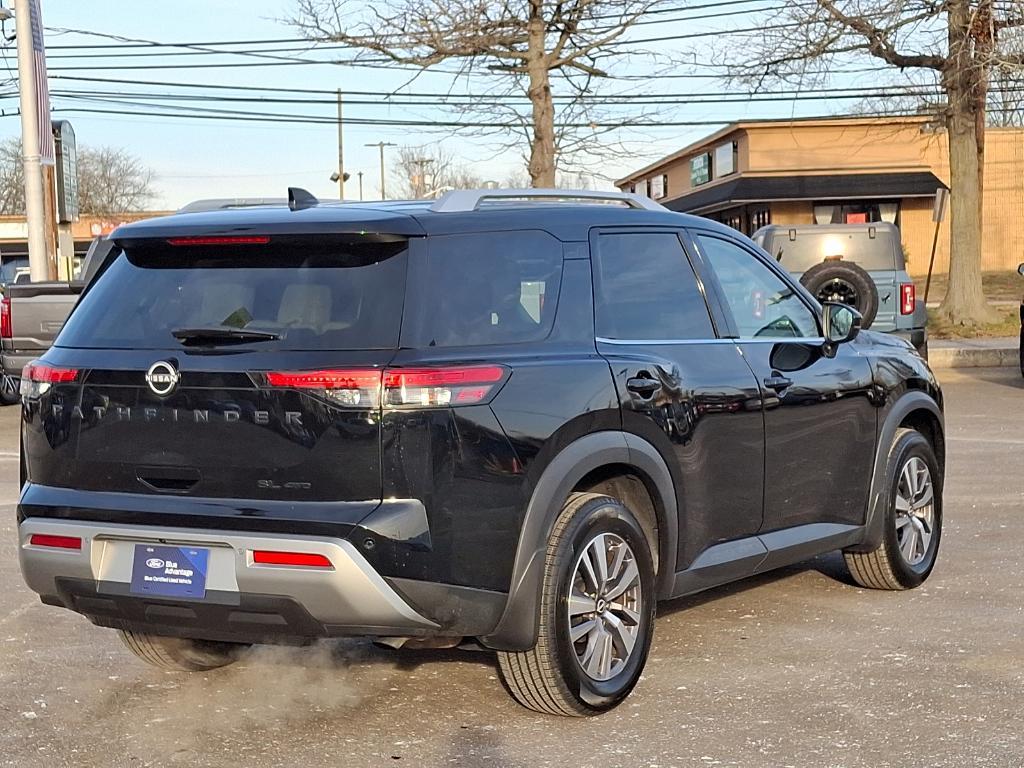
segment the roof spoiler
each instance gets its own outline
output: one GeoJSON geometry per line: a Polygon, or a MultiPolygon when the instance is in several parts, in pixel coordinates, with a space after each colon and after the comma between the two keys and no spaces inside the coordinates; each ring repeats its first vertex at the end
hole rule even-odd
{"type": "Polygon", "coordinates": [[[176,213],[190,213],[229,209],[271,205],[283,205],[286,201],[282,198],[215,198],[213,199],[202,199],[190,202],[178,209],[176,213]]]}
{"type": "Polygon", "coordinates": [[[240,208],[264,206],[280,206],[286,203],[291,210],[301,210],[318,205],[320,201],[316,197],[306,190],[298,187],[288,187],[288,198],[222,198],[202,199],[190,202],[178,209],[176,213],[193,213],[240,208]]]}

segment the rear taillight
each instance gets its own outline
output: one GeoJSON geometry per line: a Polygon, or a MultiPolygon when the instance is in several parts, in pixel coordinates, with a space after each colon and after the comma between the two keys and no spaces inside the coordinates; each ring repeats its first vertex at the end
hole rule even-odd
{"type": "Polygon", "coordinates": [[[252,554],[253,564],[301,567],[326,568],[333,568],[332,563],[326,556],[314,553],[291,552],[283,551],[268,551],[254,550],[252,554]]]}
{"type": "Polygon", "coordinates": [[[488,401],[506,379],[508,371],[503,366],[485,365],[376,370],[330,370],[287,372],[270,372],[266,374],[267,384],[274,387],[317,390],[340,405],[362,407],[378,407],[381,403],[395,407],[436,407],[470,405],[488,401]]]}
{"type": "Polygon", "coordinates": [[[380,393],[382,374],[380,370],[366,369],[364,370],[326,370],[291,372],[270,372],[266,374],[268,384],[273,387],[316,390],[321,391],[330,399],[341,405],[350,406],[378,407],[380,402],[380,393]]]}
{"type": "Polygon", "coordinates": [[[913,283],[905,283],[900,285],[900,313],[903,315],[913,315],[916,305],[916,285],[913,283]]]}
{"type": "Polygon", "coordinates": [[[506,371],[502,366],[460,366],[434,369],[394,369],[386,371],[384,377],[385,404],[395,406],[417,406],[422,407],[475,404],[488,400],[492,392],[504,380],[506,371]]]}
{"type": "Polygon", "coordinates": [[[82,544],[81,538],[77,537],[43,534],[31,534],[29,541],[30,545],[34,546],[74,550],[81,550],[82,544]]]}
{"type": "Polygon", "coordinates": [[[9,339],[13,337],[12,327],[11,302],[9,297],[4,296],[0,301],[0,338],[4,338],[9,339]]]}
{"type": "Polygon", "coordinates": [[[78,376],[78,369],[55,367],[36,361],[32,361],[23,368],[20,390],[21,395],[28,397],[37,397],[46,393],[53,384],[57,384],[74,382],[78,376]]]}

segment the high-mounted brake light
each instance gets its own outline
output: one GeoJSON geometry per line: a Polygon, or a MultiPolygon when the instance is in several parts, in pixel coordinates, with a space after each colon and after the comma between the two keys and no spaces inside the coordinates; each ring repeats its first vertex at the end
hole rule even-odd
{"type": "Polygon", "coordinates": [[[253,245],[267,244],[271,239],[267,236],[191,236],[170,238],[166,241],[173,246],[186,246],[253,245]]]}
{"type": "Polygon", "coordinates": [[[916,302],[916,285],[913,283],[905,283],[900,285],[900,313],[903,315],[909,315],[914,314],[916,302]]]}
{"type": "Polygon", "coordinates": [[[325,556],[320,554],[295,552],[253,550],[253,564],[290,566],[299,567],[333,568],[331,561],[325,556]]]}
{"type": "Polygon", "coordinates": [[[0,338],[5,338],[9,339],[13,337],[12,326],[11,301],[9,297],[4,296],[0,301],[0,338]]]}
{"type": "Polygon", "coordinates": [[[82,542],[81,538],[77,537],[43,534],[31,534],[29,541],[30,545],[37,546],[73,550],[80,550],[82,546],[82,542]]]}
{"type": "Polygon", "coordinates": [[[384,405],[403,407],[436,407],[477,404],[488,400],[507,376],[507,368],[494,365],[470,365],[421,368],[376,370],[372,369],[300,371],[296,372],[270,372],[266,374],[267,383],[272,387],[318,390],[340,405],[379,408],[382,394],[384,405]]]}

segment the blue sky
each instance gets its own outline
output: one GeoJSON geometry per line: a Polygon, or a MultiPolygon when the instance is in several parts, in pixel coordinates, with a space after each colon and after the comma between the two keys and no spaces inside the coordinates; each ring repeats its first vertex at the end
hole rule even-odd
{"type": "MultiPolygon", "coordinates": [[[[279,19],[291,10],[290,0],[179,0],[172,2],[42,0],[52,90],[131,89],[127,86],[61,80],[61,76],[87,76],[211,84],[255,85],[290,88],[393,90],[409,79],[410,73],[328,65],[176,70],[118,70],[128,59],[82,58],[54,46],[110,42],[93,36],[57,31],[76,29],[165,42],[259,39],[297,36],[295,30],[279,19]],[[85,72],[86,66],[107,65],[115,69],[85,72]]],[[[336,186],[328,178],[336,166],[336,126],[330,125],[263,124],[159,117],[150,110],[133,107],[131,116],[54,113],[72,121],[80,144],[125,147],[155,171],[158,196],[153,207],[174,207],[192,199],[215,196],[281,196],[287,184],[303,186],[324,197],[336,196],[336,186]]],[[[377,195],[378,153],[363,144],[382,141],[413,145],[439,142],[463,159],[483,178],[503,179],[523,166],[518,150],[502,150],[497,139],[467,137],[447,129],[428,131],[413,127],[346,126],[346,167],[354,176],[347,189],[349,196],[356,195],[355,171],[364,171],[366,197],[377,195]]],[[[605,175],[615,178],[714,130],[714,126],[663,128],[653,118],[648,128],[618,134],[626,147],[602,165],[605,175]]],[[[677,107],[668,114],[676,120],[725,122],[742,117],[777,117],[835,112],[837,107],[818,101],[761,104],[697,105],[677,107]]],[[[403,106],[384,103],[348,107],[345,117],[450,118],[453,114],[437,108],[403,106]]],[[[713,20],[646,26],[633,36],[703,32],[710,34],[750,22],[752,17],[726,17],[713,20]]],[[[705,78],[630,82],[630,92],[722,91],[721,81],[705,78]]],[[[329,103],[297,106],[267,105],[266,110],[333,116],[336,110],[329,103]]],[[[409,87],[421,91],[451,88],[451,76],[426,73],[409,87]]],[[[0,119],[0,136],[18,135],[19,119],[10,114],[17,101],[9,97],[0,103],[8,114],[0,119]]],[[[53,96],[53,108],[105,105],[53,96]]],[[[619,71],[641,75],[650,69],[626,58],[619,71]]],[[[147,62],[190,61],[200,57],[136,59],[147,62]]],[[[7,49],[8,66],[14,66],[14,46],[7,49]]],[[[227,56],[203,61],[239,61],[227,56]]],[[[700,39],[685,44],[701,47],[700,39]]]]}

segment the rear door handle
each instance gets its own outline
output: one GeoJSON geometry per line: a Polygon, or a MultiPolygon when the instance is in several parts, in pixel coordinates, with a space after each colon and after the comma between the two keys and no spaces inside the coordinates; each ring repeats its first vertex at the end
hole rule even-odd
{"type": "Polygon", "coordinates": [[[777,392],[789,388],[794,383],[791,379],[781,376],[774,376],[763,379],[765,387],[777,392]]]}
{"type": "Polygon", "coordinates": [[[647,378],[635,377],[627,380],[626,387],[632,393],[648,398],[660,389],[662,385],[659,381],[647,378]]]}

